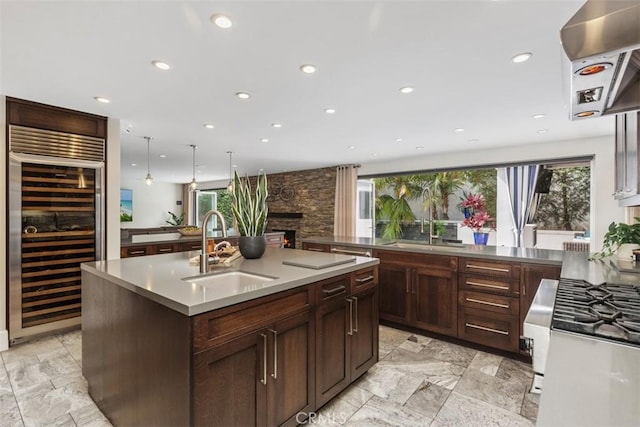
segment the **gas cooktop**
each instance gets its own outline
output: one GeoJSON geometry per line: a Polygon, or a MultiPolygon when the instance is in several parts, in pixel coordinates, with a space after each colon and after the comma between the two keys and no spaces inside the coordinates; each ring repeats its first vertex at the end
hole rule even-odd
{"type": "Polygon", "coordinates": [[[553,329],[575,332],[613,340],[633,345],[640,346],[640,286],[625,284],[609,284],[593,285],[582,280],[560,279],[558,286],[551,325],[553,329]]]}

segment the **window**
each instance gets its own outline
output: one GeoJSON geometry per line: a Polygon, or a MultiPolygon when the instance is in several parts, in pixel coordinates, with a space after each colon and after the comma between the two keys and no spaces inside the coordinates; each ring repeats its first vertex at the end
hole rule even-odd
{"type": "MultiPolygon", "coordinates": [[[[233,227],[233,217],[231,207],[231,194],[225,189],[212,189],[208,190],[201,190],[196,192],[195,201],[195,206],[196,224],[202,224],[203,216],[210,210],[214,209],[219,211],[224,218],[228,229],[233,227]]],[[[211,229],[215,229],[219,230],[221,226],[218,222],[218,218],[214,215],[209,222],[211,229]]]]}

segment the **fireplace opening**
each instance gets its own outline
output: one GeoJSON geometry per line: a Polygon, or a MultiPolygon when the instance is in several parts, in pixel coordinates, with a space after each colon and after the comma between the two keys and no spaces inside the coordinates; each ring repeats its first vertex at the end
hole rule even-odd
{"type": "Polygon", "coordinates": [[[296,230],[277,229],[273,229],[274,232],[284,232],[283,245],[284,248],[288,248],[293,249],[295,248],[295,242],[296,230]]]}

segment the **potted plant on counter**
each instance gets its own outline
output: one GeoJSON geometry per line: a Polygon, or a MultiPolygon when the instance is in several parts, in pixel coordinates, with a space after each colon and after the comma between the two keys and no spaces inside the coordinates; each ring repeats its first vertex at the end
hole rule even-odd
{"type": "Polygon", "coordinates": [[[240,179],[236,171],[234,175],[232,194],[232,211],[237,224],[239,235],[239,248],[241,253],[245,258],[250,259],[260,258],[263,255],[266,248],[266,239],[264,235],[267,223],[267,216],[268,210],[266,200],[268,196],[266,174],[262,173],[257,178],[256,192],[252,195],[252,189],[248,177],[240,179]]]}
{"type": "Polygon", "coordinates": [[[617,223],[613,222],[609,225],[608,230],[605,234],[603,240],[602,250],[594,254],[591,259],[603,258],[616,254],[617,258],[628,261],[632,261],[634,257],[633,251],[640,248],[640,217],[635,217],[635,224],[617,223]]]}
{"type": "Polygon", "coordinates": [[[459,206],[464,209],[465,217],[461,225],[474,229],[474,243],[478,245],[486,245],[488,241],[488,230],[495,230],[495,226],[491,225],[493,220],[486,211],[484,198],[482,195],[470,193],[471,194],[465,194],[465,198],[459,206]]]}

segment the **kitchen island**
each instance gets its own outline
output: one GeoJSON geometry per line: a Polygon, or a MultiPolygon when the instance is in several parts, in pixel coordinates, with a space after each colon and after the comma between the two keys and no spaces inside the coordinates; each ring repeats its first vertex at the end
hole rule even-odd
{"type": "Polygon", "coordinates": [[[377,260],[352,256],[311,253],[297,250],[268,248],[265,255],[257,260],[238,259],[231,267],[215,267],[212,273],[200,276],[198,266],[188,264],[195,252],[177,253],[82,264],[83,332],[83,375],[87,379],[90,395],[114,425],[296,425],[346,387],[376,363],[378,355],[377,260]]]}

